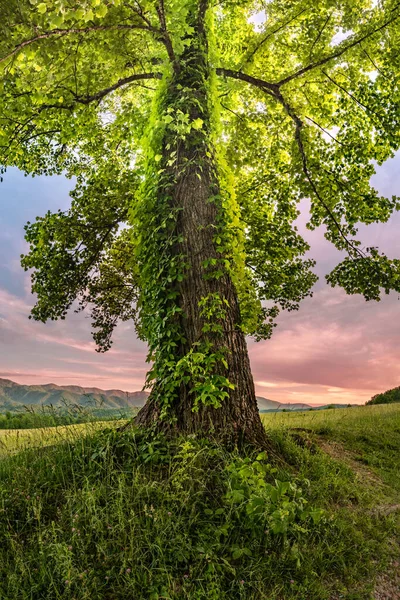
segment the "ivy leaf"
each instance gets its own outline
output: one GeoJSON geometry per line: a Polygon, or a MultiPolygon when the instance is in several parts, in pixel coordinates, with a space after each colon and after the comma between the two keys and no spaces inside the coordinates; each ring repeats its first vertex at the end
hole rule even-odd
{"type": "Polygon", "coordinates": [[[100,18],[104,17],[107,14],[108,10],[106,4],[103,4],[96,9],[96,16],[100,18]]]}
{"type": "Polygon", "coordinates": [[[196,118],[191,124],[194,129],[198,130],[202,129],[203,125],[203,120],[200,118],[196,118]]]}
{"type": "Polygon", "coordinates": [[[52,27],[57,28],[61,27],[63,24],[64,20],[63,15],[59,14],[58,15],[54,15],[51,19],[50,23],[52,27]]]}
{"type": "Polygon", "coordinates": [[[94,19],[94,14],[92,9],[89,9],[86,13],[84,17],[84,19],[86,22],[90,21],[94,19]]]}

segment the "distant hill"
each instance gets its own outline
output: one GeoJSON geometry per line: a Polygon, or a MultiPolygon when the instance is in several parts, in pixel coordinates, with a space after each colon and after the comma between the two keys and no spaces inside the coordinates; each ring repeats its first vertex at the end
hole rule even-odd
{"type": "MultiPolygon", "coordinates": [[[[95,387],[82,387],[73,385],[59,386],[53,383],[38,385],[22,385],[9,380],[0,378],[0,413],[9,410],[15,410],[24,406],[48,406],[61,407],[65,405],[77,405],[85,407],[93,407],[107,409],[142,407],[146,401],[149,394],[143,391],[131,392],[126,392],[117,389],[105,390],[95,387]]],[[[303,403],[293,404],[285,404],[258,396],[257,401],[260,412],[307,410],[314,407],[303,403]]]]}
{"type": "Polygon", "coordinates": [[[261,412],[269,411],[290,410],[306,410],[312,407],[306,404],[301,403],[295,404],[287,404],[276,401],[274,401],[261,397],[257,396],[258,407],[261,412]]]}
{"type": "Polygon", "coordinates": [[[368,405],[383,404],[400,403],[400,387],[396,387],[374,396],[368,401],[365,403],[368,405]]]}
{"type": "Polygon", "coordinates": [[[66,404],[68,405],[75,404],[82,406],[87,406],[116,409],[130,407],[139,407],[143,406],[148,396],[148,392],[139,391],[135,392],[125,392],[121,390],[103,390],[95,387],[85,388],[78,386],[59,386],[51,383],[42,385],[22,385],[6,379],[0,379],[0,410],[12,410],[25,405],[33,406],[49,406],[60,407],[66,404]]]}

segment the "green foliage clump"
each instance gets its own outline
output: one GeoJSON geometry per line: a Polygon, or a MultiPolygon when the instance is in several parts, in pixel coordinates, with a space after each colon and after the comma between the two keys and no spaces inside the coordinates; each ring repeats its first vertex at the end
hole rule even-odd
{"type": "Polygon", "coordinates": [[[66,415],[62,417],[62,416],[55,414],[36,413],[32,411],[13,413],[8,411],[4,414],[0,414],[0,429],[29,429],[55,426],[60,425],[68,425],[75,422],[71,416],[66,415]]]}
{"type": "Polygon", "coordinates": [[[377,533],[373,519],[338,505],[362,503],[350,473],[323,455],[298,446],[286,435],[275,432],[275,443],[288,462],[285,466],[272,464],[264,453],[237,454],[193,437],[171,441],[139,431],[120,432],[107,430],[79,440],[40,450],[23,452],[0,461],[0,529],[3,535],[0,550],[0,597],[5,600],[36,598],[80,600],[133,598],[138,599],[196,600],[306,598],[313,600],[329,599],[332,589],[351,587],[355,577],[363,577],[371,566],[370,559],[381,553],[388,526],[377,533]]]}
{"type": "Polygon", "coordinates": [[[379,394],[374,395],[366,404],[369,405],[384,404],[388,404],[400,402],[400,387],[396,387],[379,394]]]}

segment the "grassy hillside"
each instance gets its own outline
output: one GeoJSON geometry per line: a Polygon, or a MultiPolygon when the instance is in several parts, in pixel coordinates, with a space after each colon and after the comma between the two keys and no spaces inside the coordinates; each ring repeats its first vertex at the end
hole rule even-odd
{"type": "Polygon", "coordinates": [[[266,427],[274,431],[281,428],[293,430],[291,432],[305,443],[315,443],[325,451],[335,458],[341,460],[355,469],[362,472],[363,465],[368,467],[371,473],[375,473],[387,485],[386,492],[394,490],[400,494],[400,405],[382,405],[353,407],[349,409],[333,409],[315,412],[283,413],[275,413],[261,416],[266,427]]]}
{"type": "Polygon", "coordinates": [[[123,432],[86,430],[86,426],[36,431],[29,444],[40,446],[15,453],[11,440],[28,432],[1,432],[8,440],[0,464],[0,529],[4,542],[0,546],[0,597],[5,600],[43,599],[94,600],[162,600],[346,600],[397,599],[399,587],[395,574],[400,530],[397,507],[400,503],[400,491],[395,475],[400,454],[400,407],[363,407],[356,409],[307,413],[272,414],[264,417],[274,448],[274,453],[240,455],[192,438],[171,442],[135,431],[123,432]]]}

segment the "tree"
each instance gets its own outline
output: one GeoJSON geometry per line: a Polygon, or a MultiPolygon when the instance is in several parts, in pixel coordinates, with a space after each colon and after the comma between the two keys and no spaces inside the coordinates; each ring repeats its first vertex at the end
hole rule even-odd
{"type": "Polygon", "coordinates": [[[304,256],[309,247],[296,230],[299,200],[311,199],[310,229],[324,225],[327,239],[348,256],[328,275],[328,283],[377,301],[382,289],[400,291],[400,262],[380,254],[377,248],[362,248],[356,237],[358,222],[386,221],[400,206],[398,198],[383,198],[369,185],[374,166],[391,157],[400,144],[399,84],[400,4],[389,0],[302,1],[230,0],[213,3],[208,0],[1,0],[1,74],[0,161],[32,174],[65,174],[76,181],[70,211],[44,215],[25,227],[30,250],[21,260],[25,269],[33,269],[32,288],[38,299],[31,316],[39,321],[63,318],[76,300],[80,309],[90,306],[96,341],[101,352],[110,348],[112,331],[119,320],[134,319],[139,336],[148,342],[151,367],[147,380],[152,395],[136,421],[168,431],[198,432],[225,440],[263,442],[264,434],[257,408],[245,337],[269,338],[279,310],[295,310],[314,285],[313,261],[304,256]]]}
{"type": "Polygon", "coordinates": [[[366,405],[387,404],[395,403],[400,402],[400,387],[396,387],[375,395],[368,401],[367,400],[366,405]]]}

